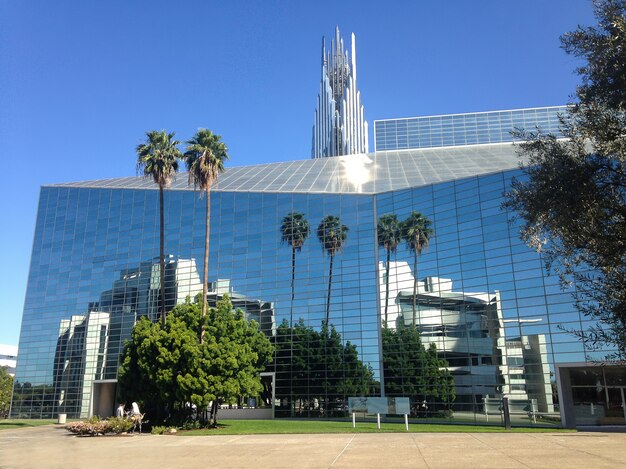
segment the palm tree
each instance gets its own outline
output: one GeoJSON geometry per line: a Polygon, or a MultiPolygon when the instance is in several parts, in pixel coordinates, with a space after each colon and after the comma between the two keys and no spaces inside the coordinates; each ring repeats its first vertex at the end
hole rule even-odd
{"type": "Polygon", "coordinates": [[[414,283],[413,289],[412,322],[414,328],[416,324],[416,302],[418,277],[417,272],[417,259],[421,252],[428,247],[430,238],[435,232],[430,228],[431,224],[430,220],[419,212],[413,211],[401,224],[402,237],[406,242],[408,248],[414,255],[413,269],[414,283]]]}
{"type": "Polygon", "coordinates": [[[292,256],[291,296],[290,319],[290,327],[292,327],[294,299],[295,295],[295,271],[296,251],[300,251],[305,241],[310,233],[309,223],[301,212],[292,212],[283,218],[281,226],[282,241],[291,246],[292,256]]]}
{"type": "Polygon", "coordinates": [[[195,135],[187,143],[186,151],[183,156],[189,175],[189,184],[194,184],[194,188],[198,187],[206,194],[206,212],[203,291],[202,302],[202,319],[200,337],[200,342],[203,343],[205,328],[204,320],[207,310],[208,276],[210,232],[210,191],[212,184],[216,181],[218,174],[224,171],[224,161],[229,159],[226,145],[220,140],[221,136],[217,135],[206,129],[199,129],[195,135]]]}
{"type": "Polygon", "coordinates": [[[330,257],[329,278],[326,311],[326,324],[328,325],[330,313],[330,306],[332,279],[333,263],[335,254],[341,251],[349,230],[347,226],[341,224],[340,220],[337,216],[328,215],[322,219],[317,230],[317,235],[324,249],[330,257]]]}
{"type": "Polygon", "coordinates": [[[378,245],[386,250],[386,277],[385,281],[386,287],[384,317],[385,324],[387,323],[388,317],[389,285],[390,261],[391,253],[395,252],[402,239],[400,224],[396,215],[394,214],[386,214],[379,218],[377,227],[378,245]]]}
{"type": "Polygon", "coordinates": [[[293,338],[294,333],[293,322],[293,310],[295,294],[295,269],[296,251],[300,251],[310,232],[309,224],[303,214],[298,212],[292,212],[283,218],[281,228],[282,241],[290,245],[292,253],[291,297],[289,329],[290,333],[290,379],[290,403],[291,415],[293,418],[294,412],[294,406],[293,383],[294,379],[293,372],[293,351],[294,347],[293,338]]]}
{"type": "Polygon", "coordinates": [[[160,131],[152,131],[146,132],[146,142],[136,146],[137,160],[137,171],[142,173],[147,178],[152,178],[159,188],[160,230],[160,310],[162,322],[165,326],[166,315],[165,306],[165,270],[164,247],[164,189],[169,186],[178,169],[178,159],[181,158],[181,153],[177,146],[180,142],[174,139],[175,133],[168,133],[164,130],[160,131]]]}

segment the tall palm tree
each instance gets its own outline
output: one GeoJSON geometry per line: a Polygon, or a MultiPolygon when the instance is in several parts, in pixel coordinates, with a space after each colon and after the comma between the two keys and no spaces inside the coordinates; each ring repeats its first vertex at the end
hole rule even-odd
{"type": "Polygon", "coordinates": [[[322,219],[317,229],[317,235],[324,249],[328,254],[330,258],[329,265],[329,278],[327,299],[326,312],[326,324],[328,325],[330,313],[330,306],[332,279],[333,264],[335,253],[341,252],[343,245],[347,238],[347,234],[349,230],[347,226],[341,224],[340,220],[337,216],[328,215],[322,219]]]}
{"type": "Polygon", "coordinates": [[[229,159],[226,146],[221,140],[221,136],[217,135],[206,129],[199,129],[195,135],[187,142],[186,150],[183,156],[189,175],[189,183],[203,191],[206,196],[206,212],[203,291],[202,308],[202,320],[200,335],[200,342],[203,343],[205,328],[204,320],[207,310],[208,276],[210,232],[210,189],[220,173],[224,171],[224,162],[229,159]]]}
{"type": "Polygon", "coordinates": [[[283,218],[281,226],[282,241],[291,246],[292,256],[291,294],[290,321],[290,327],[293,327],[293,311],[295,292],[295,272],[296,252],[299,252],[310,233],[309,223],[303,214],[298,212],[292,212],[283,218]]]}
{"type": "Polygon", "coordinates": [[[389,287],[390,261],[391,253],[395,251],[402,240],[402,236],[400,226],[400,222],[395,214],[386,214],[379,218],[377,227],[378,243],[379,246],[384,248],[386,252],[386,277],[385,281],[386,289],[384,315],[384,322],[387,323],[388,317],[389,287]]]}
{"type": "Polygon", "coordinates": [[[402,237],[406,242],[408,248],[414,255],[413,269],[414,283],[413,289],[412,322],[412,326],[416,327],[416,301],[418,276],[417,273],[417,259],[421,252],[428,247],[430,238],[435,233],[431,227],[431,221],[419,212],[413,211],[401,224],[402,237]]]}
{"type": "Polygon", "coordinates": [[[293,312],[295,293],[295,271],[296,251],[300,251],[305,241],[308,237],[310,233],[309,223],[303,214],[298,212],[292,212],[283,218],[281,225],[281,238],[283,242],[291,246],[292,256],[291,293],[290,316],[289,326],[290,336],[290,359],[289,363],[290,379],[290,403],[291,415],[293,418],[294,412],[294,402],[293,383],[294,379],[293,372],[293,355],[294,345],[293,340],[294,336],[293,317],[293,312]]]}
{"type": "Polygon", "coordinates": [[[152,178],[159,188],[160,232],[160,309],[162,324],[165,325],[166,316],[165,291],[165,270],[164,247],[164,189],[168,188],[178,169],[178,160],[182,155],[177,146],[180,142],[174,139],[175,133],[168,133],[164,130],[160,131],[153,130],[146,133],[146,142],[136,146],[137,160],[137,171],[142,173],[147,178],[152,178]]]}

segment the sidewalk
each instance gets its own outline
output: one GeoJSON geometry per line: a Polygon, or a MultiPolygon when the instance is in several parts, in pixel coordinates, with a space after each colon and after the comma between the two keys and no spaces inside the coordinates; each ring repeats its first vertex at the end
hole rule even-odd
{"type": "Polygon", "coordinates": [[[234,468],[367,468],[400,467],[423,468],[584,468],[626,468],[626,434],[622,433],[473,433],[353,434],[198,436],[161,436],[147,435],[100,437],[75,437],[59,426],[46,426],[15,430],[0,431],[0,468],[110,468],[114,467],[187,468],[205,467],[234,468]]]}

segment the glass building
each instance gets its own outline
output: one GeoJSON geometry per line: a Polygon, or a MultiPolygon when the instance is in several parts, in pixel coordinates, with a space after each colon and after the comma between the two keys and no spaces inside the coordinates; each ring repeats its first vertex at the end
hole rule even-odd
{"type": "Polygon", "coordinates": [[[455,146],[509,142],[514,141],[511,132],[518,128],[533,131],[539,129],[545,133],[561,136],[560,125],[560,118],[567,116],[567,105],[547,107],[433,116],[379,120],[374,122],[375,142],[375,150],[379,151],[448,146],[455,146]]]}
{"type": "MultiPolygon", "coordinates": [[[[228,168],[211,198],[210,302],[227,292],[276,344],[275,361],[266,371],[272,396],[264,401],[275,417],[340,417],[348,414],[350,397],[409,398],[412,417],[456,422],[501,423],[501,398],[508,397],[516,424],[561,424],[556,375],[560,363],[582,363],[605,356],[609,350],[590,350],[570,331],[588,327],[588,321],[573,306],[572,291],[563,291],[557,278],[546,275],[540,255],[524,246],[501,203],[513,177],[519,176],[519,158],[511,142],[472,145],[384,150],[377,132],[377,153],[228,168]],[[378,220],[387,214],[406,220],[415,210],[431,221],[430,245],[417,254],[401,241],[389,256],[379,237],[378,220]],[[283,241],[285,221],[294,212],[303,214],[311,229],[292,265],[292,247],[283,241]],[[345,239],[340,248],[329,249],[322,220],[344,226],[345,239]]],[[[49,419],[62,411],[75,418],[112,412],[118,360],[125,340],[138,316],[157,316],[157,292],[160,285],[158,191],[149,179],[132,177],[44,186],[41,191],[23,319],[11,416],[49,419]]],[[[169,308],[202,290],[204,235],[204,203],[180,174],[165,195],[166,302],[169,308]]]]}

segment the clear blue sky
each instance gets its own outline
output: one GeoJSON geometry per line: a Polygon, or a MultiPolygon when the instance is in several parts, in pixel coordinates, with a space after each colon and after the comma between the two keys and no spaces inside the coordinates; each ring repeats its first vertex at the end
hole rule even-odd
{"type": "Polygon", "coordinates": [[[559,35],[581,24],[594,24],[592,6],[588,0],[553,0],[343,1],[338,0],[294,1],[130,1],[0,0],[0,157],[5,173],[0,186],[0,243],[4,268],[0,275],[0,343],[18,344],[39,190],[43,184],[135,175],[135,147],[148,129],[168,129],[185,141],[201,126],[222,135],[229,148],[232,166],[309,158],[311,129],[319,82],[321,36],[331,36],[337,24],[348,41],[350,32],[356,33],[358,78],[366,115],[372,129],[376,119],[566,104],[579,79],[573,72],[578,62],[559,49],[559,35]]]}

